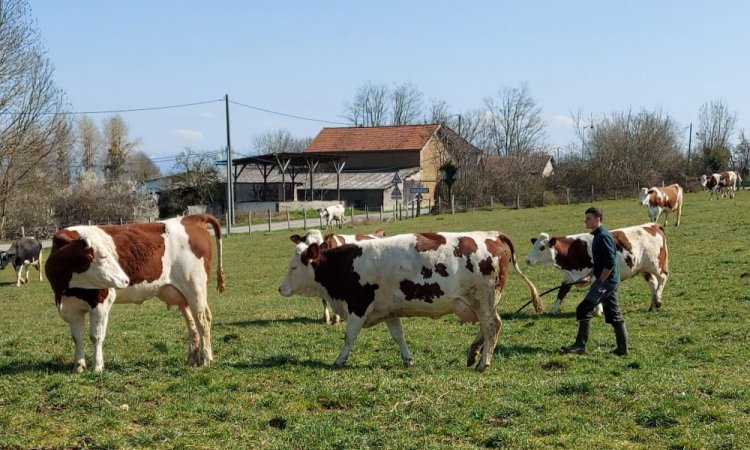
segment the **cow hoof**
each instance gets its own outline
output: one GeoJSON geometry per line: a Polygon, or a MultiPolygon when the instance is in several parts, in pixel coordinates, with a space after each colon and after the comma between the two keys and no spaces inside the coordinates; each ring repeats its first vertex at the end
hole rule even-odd
{"type": "Polygon", "coordinates": [[[476,370],[477,372],[481,373],[485,371],[485,369],[490,365],[488,364],[481,363],[477,365],[476,370]]]}
{"type": "Polygon", "coordinates": [[[413,366],[413,364],[414,364],[412,359],[404,359],[403,361],[404,367],[408,368],[409,367],[413,366]]]}
{"type": "Polygon", "coordinates": [[[85,371],[86,367],[85,363],[83,364],[76,364],[74,367],[74,372],[79,374],[85,371]]]}
{"type": "Polygon", "coordinates": [[[475,352],[470,352],[467,358],[467,367],[471,367],[475,365],[477,361],[478,355],[479,357],[479,351],[475,352]]]}
{"type": "Polygon", "coordinates": [[[346,362],[346,360],[342,360],[336,359],[338,360],[334,361],[333,365],[338,368],[342,367],[346,362]]]}

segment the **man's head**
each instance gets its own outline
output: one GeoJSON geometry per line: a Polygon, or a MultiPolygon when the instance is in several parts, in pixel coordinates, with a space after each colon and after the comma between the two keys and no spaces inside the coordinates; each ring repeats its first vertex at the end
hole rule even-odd
{"type": "Polygon", "coordinates": [[[600,226],[603,221],[603,214],[600,208],[594,207],[589,207],[585,212],[585,217],[584,221],[587,229],[594,230],[600,226]]]}

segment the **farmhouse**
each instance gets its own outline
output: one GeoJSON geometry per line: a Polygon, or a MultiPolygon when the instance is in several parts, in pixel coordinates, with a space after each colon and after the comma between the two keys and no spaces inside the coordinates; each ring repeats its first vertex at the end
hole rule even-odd
{"type": "Polygon", "coordinates": [[[454,131],[442,124],[396,126],[323,128],[302,153],[265,155],[234,160],[236,211],[294,208],[300,201],[329,203],[343,200],[347,205],[391,208],[397,200],[407,205],[420,192],[424,201],[434,201],[440,180],[440,166],[458,155],[480,155],[481,151],[459,136],[454,131]],[[393,193],[396,189],[402,193],[401,199],[393,193]]]}

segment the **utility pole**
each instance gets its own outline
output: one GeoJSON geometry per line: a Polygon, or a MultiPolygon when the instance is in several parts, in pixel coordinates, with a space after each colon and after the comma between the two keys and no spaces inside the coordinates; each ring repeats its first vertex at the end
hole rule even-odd
{"type": "Polygon", "coordinates": [[[229,106],[228,94],[225,94],[226,133],[226,137],[227,143],[226,147],[227,165],[227,209],[229,220],[228,218],[229,223],[227,225],[227,234],[229,234],[229,228],[234,222],[234,195],[233,190],[232,167],[232,155],[231,148],[230,129],[229,106]]]}
{"type": "Polygon", "coordinates": [[[693,142],[693,122],[690,122],[690,131],[688,134],[688,176],[690,176],[690,147],[692,146],[693,142]]]}

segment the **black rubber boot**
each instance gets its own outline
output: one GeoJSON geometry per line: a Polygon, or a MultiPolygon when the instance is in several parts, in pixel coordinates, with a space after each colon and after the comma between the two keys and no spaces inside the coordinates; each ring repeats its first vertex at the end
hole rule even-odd
{"type": "Polygon", "coordinates": [[[575,343],[571,345],[561,347],[561,350],[565,353],[570,353],[581,354],[585,353],[587,341],[589,336],[590,326],[590,320],[582,320],[578,322],[579,327],[578,332],[575,343]]]}
{"type": "Polygon", "coordinates": [[[616,340],[616,348],[612,350],[612,353],[619,356],[623,356],[628,354],[628,334],[626,326],[624,322],[620,322],[613,324],[616,340]]]}

